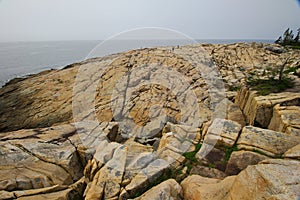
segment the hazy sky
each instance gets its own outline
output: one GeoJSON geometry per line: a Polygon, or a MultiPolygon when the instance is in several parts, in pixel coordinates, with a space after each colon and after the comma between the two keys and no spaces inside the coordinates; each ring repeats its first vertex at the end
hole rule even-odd
{"type": "Polygon", "coordinates": [[[0,0],[0,41],[22,41],[65,40],[102,40],[126,30],[141,27],[160,27],[172,29],[182,32],[196,39],[277,39],[282,34],[285,29],[289,27],[296,31],[300,26],[300,7],[296,0],[105,0],[0,0]]]}

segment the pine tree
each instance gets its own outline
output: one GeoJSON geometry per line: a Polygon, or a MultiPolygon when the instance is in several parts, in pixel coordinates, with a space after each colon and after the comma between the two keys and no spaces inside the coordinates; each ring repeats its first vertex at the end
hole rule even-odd
{"type": "Polygon", "coordinates": [[[296,31],[298,31],[296,36],[294,40],[295,44],[299,45],[300,43],[300,28],[296,31]]]}
{"type": "Polygon", "coordinates": [[[293,36],[293,31],[288,28],[284,33],[283,38],[283,44],[286,45],[293,43],[294,35],[293,36]]]}

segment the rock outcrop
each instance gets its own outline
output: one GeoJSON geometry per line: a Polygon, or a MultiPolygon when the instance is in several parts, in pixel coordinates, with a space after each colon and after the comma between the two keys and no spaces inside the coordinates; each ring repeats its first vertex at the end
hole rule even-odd
{"type": "MultiPolygon", "coordinates": [[[[240,90],[237,96],[236,101],[239,105],[243,112],[246,117],[247,123],[250,125],[254,125],[259,126],[266,129],[269,125],[273,116],[273,111],[273,107],[277,105],[288,106],[299,106],[300,93],[290,92],[275,93],[265,96],[259,96],[256,91],[252,91],[245,87],[240,90]]],[[[274,112],[277,112],[276,109],[274,112]]],[[[273,126],[275,125],[270,125],[273,126]]]]}
{"type": "Polygon", "coordinates": [[[184,199],[205,199],[209,200],[212,199],[216,200],[243,199],[247,200],[258,199],[296,199],[300,196],[299,172],[300,162],[295,160],[279,160],[266,160],[256,165],[249,166],[237,176],[231,176],[222,180],[207,178],[195,175],[189,177],[181,183],[184,191],[184,199]]]}
{"type": "Polygon", "coordinates": [[[300,156],[299,149],[300,139],[299,106],[300,92],[298,86],[299,78],[295,80],[295,87],[279,93],[262,96],[250,88],[243,87],[238,91],[228,91],[238,88],[244,84],[248,73],[252,71],[262,72],[266,66],[276,67],[282,60],[282,55],[288,51],[292,65],[296,66],[300,55],[298,50],[284,49],[277,45],[239,43],[228,45],[190,45],[174,48],[166,47],[141,49],[88,60],[68,66],[64,69],[47,71],[24,78],[13,80],[0,89],[0,199],[142,199],[264,199],[296,199],[300,194],[300,156]]]}

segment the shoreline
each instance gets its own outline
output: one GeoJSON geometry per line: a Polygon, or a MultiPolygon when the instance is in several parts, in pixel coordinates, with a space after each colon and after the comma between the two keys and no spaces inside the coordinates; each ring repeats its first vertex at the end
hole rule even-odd
{"type": "MultiPolygon", "coordinates": [[[[12,81],[14,82],[17,80],[22,80],[37,74],[41,73],[45,71],[57,70],[61,70],[69,66],[82,63],[92,58],[87,58],[89,59],[82,60],[72,61],[67,64],[63,65],[56,64],[55,66],[43,67],[45,69],[36,69],[36,71],[23,74],[15,75],[11,75],[12,77],[8,79],[2,80],[0,80],[0,88],[1,88],[8,84],[12,81]]],[[[225,43],[220,43],[216,44],[212,43],[199,43],[191,44],[179,45],[182,46],[188,46],[193,45],[206,46],[215,45],[219,46],[226,45],[247,44],[251,44],[253,43],[267,45],[276,45],[273,43],[264,43],[258,42],[252,41],[254,42],[240,42],[224,44],[225,43]]],[[[98,57],[97,58],[105,57],[107,56],[116,55],[127,52],[128,51],[140,49],[141,48],[135,48],[137,49],[132,49],[126,50],[119,52],[106,55],[98,57]]],[[[177,45],[172,45],[174,46],[163,46],[147,47],[143,47],[146,48],[168,48],[177,47],[177,45]]],[[[269,40],[264,40],[267,41],[269,40]]],[[[57,41],[52,41],[55,42],[57,41]]],[[[63,42],[65,41],[60,41],[63,42]]]]}

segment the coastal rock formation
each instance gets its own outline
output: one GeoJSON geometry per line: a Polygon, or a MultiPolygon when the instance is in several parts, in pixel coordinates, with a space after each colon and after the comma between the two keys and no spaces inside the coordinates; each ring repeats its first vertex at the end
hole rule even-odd
{"type": "Polygon", "coordinates": [[[180,185],[173,179],[168,179],[170,180],[165,181],[154,187],[142,195],[143,196],[134,199],[138,200],[154,200],[171,199],[178,200],[182,199],[182,189],[180,185]]]}
{"type": "Polygon", "coordinates": [[[295,87],[279,93],[262,96],[256,91],[243,86],[249,72],[253,71],[262,72],[266,66],[276,67],[281,64],[283,57],[288,52],[292,67],[299,65],[299,51],[283,48],[277,45],[239,43],[227,45],[190,45],[179,47],[164,47],[133,50],[100,58],[95,58],[71,65],[59,70],[51,70],[19,79],[12,80],[0,90],[0,199],[145,199],[259,199],[263,198],[276,199],[295,199],[300,195],[299,132],[299,78],[295,80],[295,87]]]}
{"type": "Polygon", "coordinates": [[[268,157],[264,155],[250,151],[246,151],[242,150],[240,151],[236,151],[232,153],[228,162],[225,173],[228,175],[236,175],[241,171],[245,169],[250,165],[255,165],[259,163],[259,162],[263,160],[268,159],[268,157]]]}
{"type": "Polygon", "coordinates": [[[271,130],[263,129],[255,127],[249,126],[245,126],[247,127],[244,127],[240,136],[238,140],[237,141],[237,147],[240,149],[254,151],[259,151],[271,157],[280,156],[284,153],[289,149],[295,146],[300,143],[300,137],[296,137],[285,133],[277,132],[271,130]]]}
{"type": "MultiPolygon", "coordinates": [[[[299,106],[300,104],[299,102],[300,98],[300,92],[296,93],[294,92],[290,92],[274,93],[266,96],[262,96],[258,95],[256,91],[252,91],[247,88],[242,88],[238,93],[236,98],[236,102],[240,107],[243,111],[243,112],[246,117],[247,123],[251,125],[259,125],[260,127],[267,128],[269,125],[273,116],[273,111],[273,107],[278,104],[284,106],[299,106]]],[[[276,109],[274,112],[277,112],[276,109]]],[[[275,125],[270,125],[273,126],[275,125]]]]}
{"type": "Polygon", "coordinates": [[[283,161],[275,159],[276,160],[267,160],[263,161],[257,165],[253,165],[249,166],[238,175],[228,177],[222,180],[207,178],[195,175],[189,177],[181,183],[184,191],[184,199],[206,199],[208,200],[213,199],[217,200],[242,199],[248,200],[257,199],[286,199],[284,200],[295,199],[300,195],[299,172],[300,162],[295,160],[283,160],[283,161]]]}
{"type": "Polygon", "coordinates": [[[273,115],[269,125],[268,128],[269,129],[277,131],[284,132],[288,134],[300,137],[300,98],[298,106],[280,106],[280,104],[277,104],[273,109],[273,115]]]}

